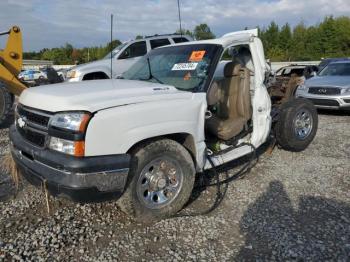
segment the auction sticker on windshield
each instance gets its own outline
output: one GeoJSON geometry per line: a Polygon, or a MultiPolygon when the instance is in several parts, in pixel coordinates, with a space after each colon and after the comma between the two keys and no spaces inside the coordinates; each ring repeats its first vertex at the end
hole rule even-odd
{"type": "Polygon", "coordinates": [[[198,51],[193,51],[189,59],[189,61],[194,62],[198,62],[202,61],[204,56],[206,52],[205,50],[202,50],[198,51]]]}
{"type": "Polygon", "coordinates": [[[178,63],[173,66],[172,71],[180,71],[195,70],[198,64],[199,63],[178,63]]]}

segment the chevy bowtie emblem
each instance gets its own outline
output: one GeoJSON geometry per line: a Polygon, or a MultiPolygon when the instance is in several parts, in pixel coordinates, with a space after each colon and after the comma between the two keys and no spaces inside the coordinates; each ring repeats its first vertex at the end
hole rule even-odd
{"type": "Polygon", "coordinates": [[[25,119],[21,117],[19,119],[18,117],[17,123],[20,128],[23,128],[26,124],[25,119]]]}

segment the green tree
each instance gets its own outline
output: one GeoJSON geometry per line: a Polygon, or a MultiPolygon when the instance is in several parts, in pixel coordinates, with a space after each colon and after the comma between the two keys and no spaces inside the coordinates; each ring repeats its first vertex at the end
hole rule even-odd
{"type": "Polygon", "coordinates": [[[199,24],[201,25],[197,25],[194,30],[194,36],[196,40],[200,40],[211,39],[215,38],[215,35],[211,32],[210,27],[206,24],[199,24]]]}
{"type": "Polygon", "coordinates": [[[267,29],[263,34],[264,46],[268,49],[275,48],[279,43],[279,28],[277,24],[273,21],[274,22],[271,22],[267,29]]]}
{"type": "Polygon", "coordinates": [[[292,34],[290,25],[287,22],[281,29],[279,33],[278,46],[281,50],[285,50],[281,52],[285,53],[283,55],[283,60],[289,60],[291,59],[290,55],[290,51],[292,43],[292,34]]]}

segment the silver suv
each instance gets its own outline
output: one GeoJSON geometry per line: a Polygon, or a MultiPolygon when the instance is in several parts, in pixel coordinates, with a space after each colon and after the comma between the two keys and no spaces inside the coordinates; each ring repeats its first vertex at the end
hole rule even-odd
{"type": "Polygon", "coordinates": [[[296,92],[296,96],[309,99],[314,103],[317,108],[334,109],[339,109],[350,110],[350,61],[339,61],[335,62],[331,62],[325,67],[315,76],[307,80],[304,85],[299,86],[296,92]]]}
{"type": "Polygon", "coordinates": [[[88,80],[104,79],[115,78],[130,68],[133,64],[150,51],[155,48],[167,45],[173,45],[179,43],[192,41],[194,39],[185,35],[171,34],[169,35],[162,35],[148,36],[142,39],[134,40],[121,44],[112,51],[112,78],[111,75],[111,53],[107,54],[103,59],[89,63],[79,65],[71,69],[67,74],[67,81],[74,82],[88,80]]]}

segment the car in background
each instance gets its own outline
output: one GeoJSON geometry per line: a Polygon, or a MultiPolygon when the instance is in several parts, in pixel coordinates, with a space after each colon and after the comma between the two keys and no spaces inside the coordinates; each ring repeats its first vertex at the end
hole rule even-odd
{"type": "Polygon", "coordinates": [[[275,74],[277,78],[282,78],[286,77],[288,78],[292,76],[293,74],[299,77],[303,77],[306,79],[307,79],[311,78],[314,74],[314,72],[318,72],[319,69],[317,65],[303,65],[294,64],[287,66],[283,67],[276,71],[276,74],[275,74]]]}
{"type": "Polygon", "coordinates": [[[143,56],[153,49],[163,46],[192,41],[191,37],[185,35],[171,34],[166,35],[162,35],[148,36],[142,39],[133,40],[122,44],[117,47],[111,52],[108,54],[101,60],[76,66],[67,72],[66,81],[73,82],[88,80],[116,78],[126,71],[143,56]],[[112,61],[112,71],[111,68],[111,59],[112,61]]]}
{"type": "Polygon", "coordinates": [[[344,61],[350,61],[350,58],[345,57],[343,58],[332,58],[322,59],[322,60],[318,66],[319,67],[319,71],[321,71],[323,69],[329,64],[333,62],[344,61]]]}
{"type": "Polygon", "coordinates": [[[297,87],[305,82],[305,80],[311,78],[318,70],[318,66],[310,64],[309,65],[291,64],[293,65],[286,66],[281,68],[276,71],[274,77],[276,78],[271,83],[269,87],[269,93],[273,102],[276,103],[281,103],[294,97],[297,87]]]}
{"type": "Polygon", "coordinates": [[[18,78],[22,81],[30,81],[43,80],[47,79],[47,74],[44,72],[40,70],[35,70],[29,69],[31,70],[25,70],[21,72],[18,76],[18,78]]]}
{"type": "Polygon", "coordinates": [[[314,77],[307,80],[304,84],[299,86],[296,92],[296,97],[300,97],[309,99],[314,103],[317,108],[334,109],[350,109],[350,60],[345,60],[343,61],[331,62],[324,68],[314,77]]]}
{"type": "Polygon", "coordinates": [[[57,73],[59,77],[60,77],[62,81],[65,81],[66,79],[67,72],[70,70],[66,69],[60,69],[56,71],[58,72],[57,73]]]}
{"type": "Polygon", "coordinates": [[[53,84],[63,82],[63,81],[56,70],[53,67],[49,66],[41,69],[41,71],[45,73],[47,76],[47,78],[43,81],[41,81],[40,85],[45,84],[53,84]]]}

